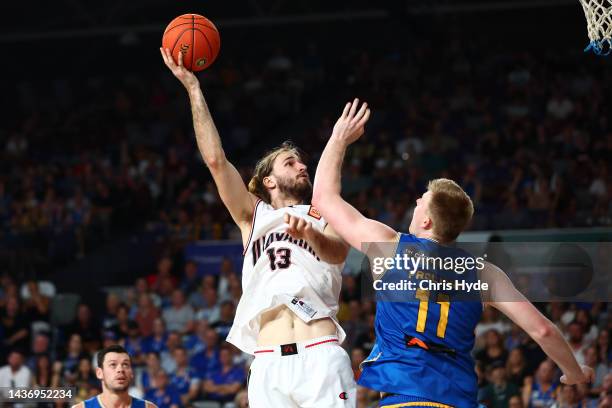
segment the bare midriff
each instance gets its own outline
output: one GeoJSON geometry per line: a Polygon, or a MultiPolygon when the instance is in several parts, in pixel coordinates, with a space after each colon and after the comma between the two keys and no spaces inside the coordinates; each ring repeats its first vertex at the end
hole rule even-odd
{"type": "Polygon", "coordinates": [[[335,335],[337,332],[335,323],[329,318],[325,318],[319,319],[306,323],[284,305],[282,305],[261,314],[260,329],[257,342],[258,346],[269,346],[300,342],[324,336],[335,335]]]}

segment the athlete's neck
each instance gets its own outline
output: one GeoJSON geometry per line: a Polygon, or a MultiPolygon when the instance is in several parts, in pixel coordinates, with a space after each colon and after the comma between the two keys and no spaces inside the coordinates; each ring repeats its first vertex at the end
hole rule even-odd
{"type": "Polygon", "coordinates": [[[415,234],[414,235],[418,238],[426,239],[443,245],[448,244],[435,237],[432,231],[430,230],[422,230],[424,231],[419,231],[415,234]]]}
{"type": "Polygon", "coordinates": [[[131,405],[132,399],[127,391],[121,392],[112,392],[108,390],[104,390],[98,397],[104,408],[129,408],[131,405]]]}
{"type": "Polygon", "coordinates": [[[271,199],[271,204],[273,208],[278,209],[291,206],[292,205],[296,205],[303,204],[303,202],[299,199],[292,197],[282,197],[278,196],[280,197],[275,197],[271,199]]]}

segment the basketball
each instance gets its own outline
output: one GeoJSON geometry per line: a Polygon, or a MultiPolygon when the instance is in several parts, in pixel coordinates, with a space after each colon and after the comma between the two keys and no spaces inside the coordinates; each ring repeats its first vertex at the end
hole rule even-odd
{"type": "Polygon", "coordinates": [[[212,22],[203,16],[196,14],[184,14],[172,20],[165,30],[162,39],[162,47],[169,49],[176,64],[178,64],[178,60],[179,52],[183,54],[183,64],[188,70],[195,71],[200,71],[209,67],[214,61],[219,53],[220,45],[220,38],[218,30],[212,22]]]}

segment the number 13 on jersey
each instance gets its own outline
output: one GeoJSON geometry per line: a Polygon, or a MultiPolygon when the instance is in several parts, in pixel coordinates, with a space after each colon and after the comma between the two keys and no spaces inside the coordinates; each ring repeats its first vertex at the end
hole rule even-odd
{"type": "Polygon", "coordinates": [[[284,269],[288,268],[291,264],[291,249],[282,247],[278,248],[270,248],[266,250],[270,263],[270,268],[273,272],[277,269],[284,269]]]}

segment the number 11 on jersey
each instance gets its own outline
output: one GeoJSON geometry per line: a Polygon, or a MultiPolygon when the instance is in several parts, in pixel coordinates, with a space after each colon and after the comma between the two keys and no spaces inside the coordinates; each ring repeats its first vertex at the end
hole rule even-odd
{"type": "MultiPolygon", "coordinates": [[[[425,331],[429,302],[429,291],[418,289],[416,292],[415,297],[420,300],[417,320],[416,331],[421,333],[425,331]]],[[[437,294],[436,301],[440,306],[440,317],[437,328],[437,336],[441,338],[445,338],[445,333],[448,321],[448,317],[450,306],[449,296],[445,294],[437,294]]]]}

